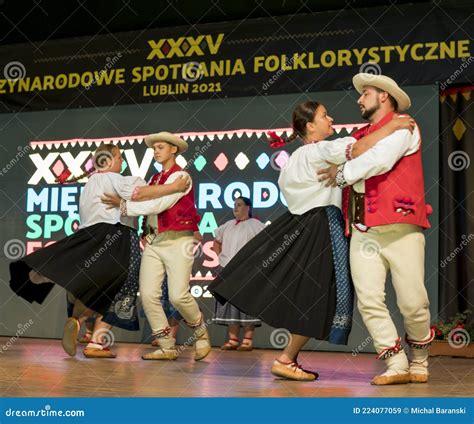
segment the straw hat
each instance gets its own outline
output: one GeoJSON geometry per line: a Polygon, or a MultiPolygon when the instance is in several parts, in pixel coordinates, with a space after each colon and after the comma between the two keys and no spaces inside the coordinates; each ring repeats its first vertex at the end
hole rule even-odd
{"type": "Polygon", "coordinates": [[[362,93],[364,86],[368,86],[375,87],[388,93],[398,102],[398,111],[402,112],[410,108],[411,104],[411,100],[406,92],[402,90],[394,80],[386,76],[367,73],[358,73],[353,78],[353,84],[356,90],[360,93],[362,93]]]}
{"type": "Polygon", "coordinates": [[[148,147],[153,148],[154,143],[159,142],[166,142],[175,146],[178,148],[178,154],[185,152],[188,148],[188,143],[181,138],[169,132],[164,131],[154,134],[147,135],[144,139],[145,142],[148,147]]]}

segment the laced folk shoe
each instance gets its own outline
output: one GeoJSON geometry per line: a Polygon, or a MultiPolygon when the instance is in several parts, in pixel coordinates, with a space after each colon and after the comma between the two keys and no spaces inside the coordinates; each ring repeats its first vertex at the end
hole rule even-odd
{"type": "Polygon", "coordinates": [[[421,349],[411,348],[409,365],[410,381],[412,383],[427,383],[429,378],[428,365],[428,349],[421,349]]]}
{"type": "Polygon", "coordinates": [[[410,362],[409,366],[410,382],[413,383],[427,383],[429,378],[428,365],[428,361],[422,361],[414,360],[410,362]]]}
{"type": "Polygon", "coordinates": [[[79,339],[79,343],[83,344],[87,344],[91,342],[92,336],[92,331],[88,330],[84,333],[84,335],[79,339]]]}
{"type": "Polygon", "coordinates": [[[223,344],[220,348],[220,349],[225,351],[230,350],[237,350],[239,346],[239,340],[234,338],[230,337],[228,341],[223,344]]]}
{"type": "Polygon", "coordinates": [[[194,360],[199,361],[205,358],[211,351],[211,346],[209,337],[206,325],[202,324],[195,330],[194,335],[195,340],[194,347],[195,353],[194,360]]]}
{"type": "Polygon", "coordinates": [[[252,342],[253,342],[252,338],[250,338],[244,337],[241,344],[236,350],[239,351],[251,351],[253,350],[253,346],[252,342]]]}
{"type": "Polygon", "coordinates": [[[83,355],[87,358],[106,358],[111,359],[116,358],[116,354],[113,352],[108,348],[96,348],[86,347],[83,351],[83,355]]]}
{"type": "Polygon", "coordinates": [[[378,359],[384,360],[387,367],[387,370],[383,373],[374,377],[371,382],[372,385],[382,385],[405,384],[410,382],[410,378],[408,360],[401,344],[400,336],[395,342],[394,346],[383,349],[378,356],[378,359]]]}
{"type": "Polygon", "coordinates": [[[312,381],[316,380],[319,376],[319,374],[311,371],[305,370],[296,362],[284,363],[276,359],[273,364],[271,369],[271,373],[275,376],[291,380],[302,381],[312,381]]]}
{"type": "Polygon", "coordinates": [[[62,346],[64,350],[67,354],[71,356],[75,356],[77,349],[77,341],[80,329],[80,324],[79,320],[73,317],[69,317],[65,323],[62,341],[62,346]]]}
{"type": "Polygon", "coordinates": [[[150,353],[144,354],[142,357],[143,360],[176,360],[179,356],[175,345],[176,339],[169,334],[159,337],[155,338],[154,341],[158,349],[150,353]]]}
{"type": "Polygon", "coordinates": [[[142,357],[143,360],[176,360],[179,356],[177,351],[176,348],[159,348],[153,352],[146,354],[145,353],[142,357]]]}
{"type": "Polygon", "coordinates": [[[406,384],[410,382],[410,375],[408,371],[401,371],[389,369],[384,373],[380,375],[374,377],[371,382],[372,385],[385,385],[402,384],[406,384]]]}
{"type": "Polygon", "coordinates": [[[428,337],[420,341],[411,340],[407,334],[405,339],[410,347],[409,360],[410,383],[427,383],[429,378],[428,365],[428,358],[429,356],[428,349],[432,342],[435,336],[435,332],[434,329],[430,329],[430,333],[428,337]]]}
{"type": "Polygon", "coordinates": [[[407,358],[403,350],[391,357],[384,360],[388,368],[383,374],[377,375],[372,379],[371,384],[374,385],[382,385],[405,384],[410,382],[410,374],[408,368],[408,362],[407,358]]]}

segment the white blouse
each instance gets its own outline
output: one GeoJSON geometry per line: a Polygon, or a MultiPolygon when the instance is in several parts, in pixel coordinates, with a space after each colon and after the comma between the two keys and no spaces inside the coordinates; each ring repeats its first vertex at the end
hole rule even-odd
{"type": "Polygon", "coordinates": [[[131,199],[134,189],[138,186],[143,186],[147,184],[142,178],[131,176],[123,176],[117,173],[108,172],[106,173],[96,173],[91,176],[85,185],[80,197],[79,208],[79,212],[81,224],[79,228],[85,228],[100,223],[104,223],[115,224],[120,222],[125,225],[135,228],[135,219],[128,217],[122,217],[119,208],[115,208],[107,209],[107,206],[101,202],[101,197],[106,193],[116,194],[124,199],[131,199]]]}
{"type": "Polygon", "coordinates": [[[316,207],[320,207],[332,205],[341,208],[342,191],[336,187],[325,187],[326,181],[319,182],[318,179],[317,171],[321,169],[326,168],[331,164],[339,165],[346,162],[346,149],[357,140],[352,137],[345,137],[329,141],[325,140],[315,143],[304,145],[292,153],[287,163],[281,171],[279,176],[278,183],[288,205],[288,209],[292,214],[300,215],[316,207]]]}
{"type": "Polygon", "coordinates": [[[249,241],[265,228],[265,225],[257,219],[253,218],[248,218],[250,219],[237,223],[237,219],[233,219],[225,223],[217,228],[215,234],[215,240],[222,244],[222,250],[219,256],[219,262],[222,267],[226,266],[237,252],[249,241]]]}

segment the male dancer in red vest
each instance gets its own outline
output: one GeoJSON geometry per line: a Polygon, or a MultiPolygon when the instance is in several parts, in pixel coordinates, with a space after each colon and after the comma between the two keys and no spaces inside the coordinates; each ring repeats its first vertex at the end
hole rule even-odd
{"type": "MultiPolygon", "coordinates": [[[[358,299],[358,308],[373,340],[379,358],[385,361],[388,370],[372,379],[372,384],[381,385],[414,382],[423,383],[428,381],[428,348],[434,336],[430,329],[429,301],[424,284],[424,253],[425,241],[422,230],[430,227],[427,217],[432,208],[425,204],[424,185],[422,166],[421,137],[417,126],[414,131],[400,130],[382,140],[363,155],[351,160],[350,153],[346,163],[330,171],[339,187],[344,187],[342,206],[347,234],[352,233],[350,248],[350,261],[351,271],[358,299]],[[400,338],[385,302],[385,290],[386,278],[389,270],[406,332],[405,340],[410,349],[410,362],[403,349],[400,338]]],[[[407,110],[411,104],[409,96],[391,79],[385,76],[361,73],[352,78],[354,86],[361,95],[358,101],[363,118],[368,120],[370,124],[355,132],[352,137],[359,139],[389,122],[395,113],[407,110]]]]}
{"type": "MultiPolygon", "coordinates": [[[[168,280],[169,300],[182,316],[190,327],[195,328],[194,336],[195,360],[205,359],[211,349],[207,330],[202,314],[196,301],[189,291],[189,282],[194,258],[192,252],[194,231],[198,231],[199,217],[196,212],[192,183],[187,190],[152,200],[135,202],[136,201],[122,201],[120,205],[122,215],[133,216],[145,215],[144,234],[147,243],[142,258],[140,272],[140,294],[145,312],[155,338],[158,349],[141,357],[146,360],[174,360],[178,355],[175,345],[175,339],[170,332],[170,328],[160,300],[162,292],[162,283],[166,272],[168,280]]],[[[176,156],[187,150],[188,146],[184,140],[168,132],[161,132],[144,137],[147,146],[154,149],[154,159],[163,166],[162,171],[152,177],[150,184],[168,184],[183,176],[191,177],[176,164],[176,156]]]]}

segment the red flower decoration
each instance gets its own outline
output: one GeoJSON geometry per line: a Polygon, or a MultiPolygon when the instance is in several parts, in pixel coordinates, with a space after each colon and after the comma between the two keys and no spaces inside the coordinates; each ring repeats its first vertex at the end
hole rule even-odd
{"type": "Polygon", "coordinates": [[[268,131],[267,134],[268,135],[270,140],[270,147],[275,148],[283,147],[286,143],[284,139],[276,134],[276,133],[272,131],[268,131]]]}

